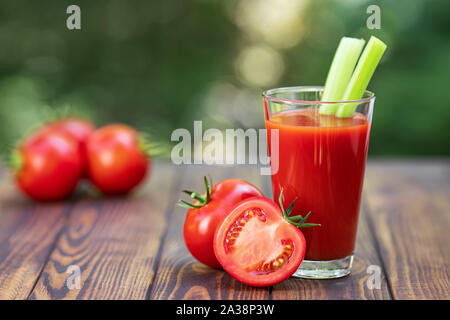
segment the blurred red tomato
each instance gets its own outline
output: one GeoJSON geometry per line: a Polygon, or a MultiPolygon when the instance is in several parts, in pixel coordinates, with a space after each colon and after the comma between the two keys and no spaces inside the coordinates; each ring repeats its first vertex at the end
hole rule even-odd
{"type": "Polygon", "coordinates": [[[52,201],[64,199],[70,195],[76,187],[82,175],[83,163],[80,151],[80,147],[76,139],[66,133],[46,130],[39,130],[31,135],[26,139],[13,151],[12,162],[12,167],[17,184],[22,191],[31,198],[40,201],[52,201]]]}
{"type": "Polygon", "coordinates": [[[142,139],[134,129],[129,126],[121,124],[110,124],[96,130],[87,140],[87,158],[88,176],[92,183],[101,191],[106,194],[126,194],[139,184],[143,180],[150,168],[151,164],[149,156],[146,153],[142,139]]]}
{"type": "Polygon", "coordinates": [[[49,123],[42,129],[47,130],[54,130],[66,133],[70,135],[75,138],[78,142],[80,146],[80,151],[82,156],[83,162],[86,162],[86,143],[89,136],[95,131],[95,127],[92,123],[87,120],[82,118],[72,117],[64,118],[49,123]]]}

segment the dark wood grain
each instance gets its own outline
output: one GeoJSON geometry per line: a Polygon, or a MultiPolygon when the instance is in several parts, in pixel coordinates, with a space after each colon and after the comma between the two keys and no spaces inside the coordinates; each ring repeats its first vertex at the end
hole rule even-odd
{"type": "Polygon", "coordinates": [[[174,168],[170,165],[155,164],[151,180],[133,196],[118,198],[105,198],[83,199],[73,210],[68,221],[30,298],[35,299],[144,299],[153,279],[154,269],[162,235],[166,227],[166,208],[172,201],[172,186],[176,181],[174,168]],[[81,289],[69,289],[65,282],[69,276],[66,272],[70,265],[78,265],[81,271],[81,289]]]}
{"type": "Polygon", "coordinates": [[[7,299],[26,299],[30,293],[42,270],[54,245],[55,239],[62,228],[72,207],[71,202],[36,205],[19,194],[13,183],[9,174],[5,171],[0,182],[0,300],[7,299]]]}
{"type": "MultiPolygon", "coordinates": [[[[173,212],[170,218],[169,227],[162,249],[162,253],[155,280],[149,298],[161,300],[172,299],[212,299],[216,300],[237,299],[247,300],[252,299],[269,299],[269,288],[255,288],[249,287],[235,280],[223,271],[212,269],[203,265],[195,260],[189,253],[184,244],[182,230],[186,213],[186,209],[174,206],[173,212]]],[[[202,176],[210,173],[214,181],[219,181],[226,178],[237,177],[248,180],[258,186],[261,182],[255,170],[251,168],[245,168],[248,170],[226,167],[190,167],[189,170],[184,170],[185,174],[180,189],[203,190],[202,176]]]]}
{"type": "Polygon", "coordinates": [[[381,161],[372,163],[366,179],[366,189],[368,210],[372,221],[374,233],[379,245],[381,257],[389,280],[394,299],[450,299],[450,293],[450,187],[450,161],[443,161],[429,161],[389,162],[381,161]]]}

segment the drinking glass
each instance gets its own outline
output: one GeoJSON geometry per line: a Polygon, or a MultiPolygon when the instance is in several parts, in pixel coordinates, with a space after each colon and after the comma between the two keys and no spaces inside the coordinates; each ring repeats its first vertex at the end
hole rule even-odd
{"type": "Polygon", "coordinates": [[[306,242],[306,251],[304,260],[293,276],[307,278],[335,278],[345,276],[351,272],[356,236],[361,197],[370,133],[375,96],[372,92],[366,91],[362,99],[350,101],[321,101],[324,87],[288,87],[268,90],[263,93],[265,112],[265,120],[271,164],[271,174],[274,199],[278,200],[281,190],[283,206],[286,208],[297,198],[292,215],[304,215],[311,212],[307,222],[318,223],[322,225],[302,229],[306,242]],[[352,116],[341,118],[331,115],[322,114],[321,108],[338,108],[344,105],[354,107],[355,111],[352,116]],[[278,139],[272,139],[275,132],[278,139]]]}

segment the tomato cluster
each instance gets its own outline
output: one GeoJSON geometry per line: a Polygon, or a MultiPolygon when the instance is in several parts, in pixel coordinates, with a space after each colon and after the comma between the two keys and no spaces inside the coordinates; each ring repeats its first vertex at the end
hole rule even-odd
{"type": "Polygon", "coordinates": [[[71,195],[82,178],[87,178],[102,192],[106,194],[126,194],[139,184],[150,170],[150,158],[141,137],[133,128],[122,124],[112,124],[96,129],[92,123],[84,119],[71,117],[58,120],[44,125],[25,138],[12,152],[11,167],[17,185],[24,194],[37,201],[56,201],[64,199],[71,195]]]}
{"type": "Polygon", "coordinates": [[[187,190],[183,190],[195,201],[191,203],[181,200],[179,205],[188,209],[187,215],[184,226],[184,240],[189,251],[197,260],[213,268],[223,268],[236,279],[246,284],[257,287],[274,285],[290,277],[298,268],[304,257],[306,249],[305,239],[300,229],[319,225],[312,223],[305,223],[310,213],[304,217],[300,215],[291,215],[296,200],[285,210],[282,203],[283,190],[277,203],[265,197],[259,189],[245,181],[237,179],[230,179],[224,180],[212,187],[210,181],[204,177],[206,193],[200,194],[187,190]]]}

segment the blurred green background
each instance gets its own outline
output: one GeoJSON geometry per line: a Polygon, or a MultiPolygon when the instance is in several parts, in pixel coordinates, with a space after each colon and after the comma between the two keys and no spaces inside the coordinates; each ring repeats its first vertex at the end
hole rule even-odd
{"type": "Polygon", "coordinates": [[[377,94],[375,107],[370,154],[387,156],[408,155],[450,156],[450,91],[450,0],[405,0],[373,1],[345,0],[338,1],[312,0],[160,0],[34,1],[2,1],[0,8],[0,150],[4,152],[30,128],[63,110],[89,117],[98,125],[110,122],[125,122],[149,133],[156,145],[155,155],[162,157],[170,155],[170,134],[174,129],[182,127],[192,130],[193,120],[204,120],[203,128],[237,128],[264,127],[261,96],[262,89],[284,86],[323,84],[338,42],[342,36],[362,37],[377,36],[388,44],[388,50],[368,88],[377,94]],[[66,27],[66,9],[72,3],[81,7],[81,30],[70,31],[66,27]],[[366,26],[367,8],[372,3],[381,7],[381,30],[368,30],[366,26]]]}

